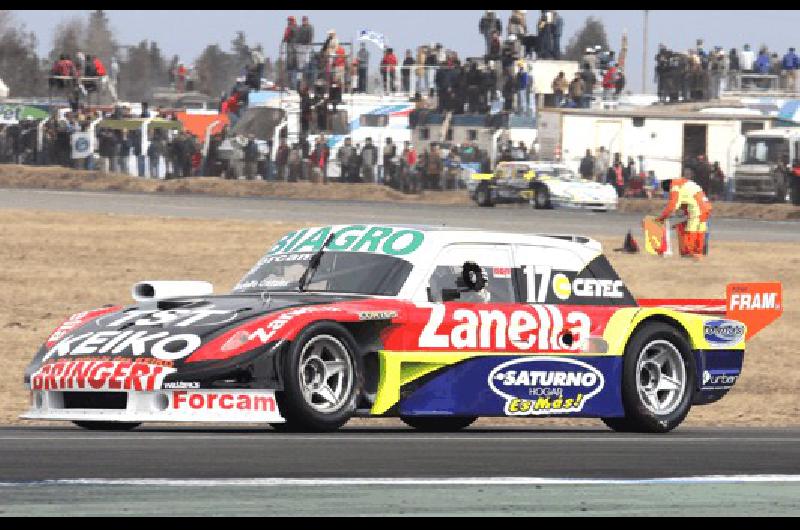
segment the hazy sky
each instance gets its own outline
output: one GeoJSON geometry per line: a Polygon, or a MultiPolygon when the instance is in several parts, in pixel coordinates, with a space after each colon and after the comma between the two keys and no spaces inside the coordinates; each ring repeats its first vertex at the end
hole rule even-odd
{"type": "MultiPolygon", "coordinates": [[[[298,9],[291,11],[280,10],[218,11],[203,10],[185,11],[107,11],[112,25],[121,44],[136,44],[143,39],[156,40],[167,55],[178,54],[182,60],[189,63],[199,55],[205,45],[216,42],[227,49],[235,31],[244,30],[250,43],[262,43],[268,55],[276,57],[287,15],[308,15],[315,26],[315,40],[321,41],[327,29],[336,29],[341,40],[350,40],[361,29],[369,29],[385,33],[388,45],[402,51],[425,42],[440,42],[463,57],[483,54],[483,40],[476,30],[483,11],[467,10],[415,10],[305,11],[298,9]]],[[[688,49],[700,37],[704,38],[706,50],[717,45],[729,49],[748,42],[755,47],[764,43],[782,55],[790,45],[800,48],[800,37],[797,33],[800,11],[677,11],[650,11],[647,81],[652,86],[652,59],[660,42],[676,49],[688,49]]],[[[589,15],[600,18],[605,24],[612,49],[619,49],[623,29],[627,30],[629,38],[628,87],[637,91],[641,88],[643,39],[643,12],[634,10],[614,10],[600,11],[560,11],[566,23],[562,48],[589,15]]],[[[45,10],[41,11],[15,11],[16,19],[39,36],[40,54],[48,53],[52,45],[52,29],[62,20],[75,16],[86,17],[86,10],[45,10]]],[[[510,10],[498,10],[505,27],[510,10]]],[[[538,16],[538,11],[528,11],[528,23],[538,16]]],[[[378,49],[370,47],[374,59],[378,49]]]]}

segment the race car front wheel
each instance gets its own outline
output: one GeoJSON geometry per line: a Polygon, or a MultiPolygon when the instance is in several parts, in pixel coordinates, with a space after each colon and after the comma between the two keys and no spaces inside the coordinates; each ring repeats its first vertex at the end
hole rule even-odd
{"type": "Polygon", "coordinates": [[[482,207],[493,207],[494,205],[492,198],[490,186],[484,182],[477,187],[475,194],[475,199],[477,204],[482,207]]]}
{"type": "Polygon", "coordinates": [[[336,430],[347,422],[355,411],[358,388],[359,359],[356,353],[357,347],[352,335],[342,326],[333,322],[313,324],[300,333],[293,342],[282,363],[284,390],[276,393],[279,409],[287,423],[273,425],[278,431],[300,431],[323,432],[336,430]]]}
{"type": "Polygon", "coordinates": [[[622,392],[625,418],[603,418],[604,423],[615,431],[630,432],[664,433],[672,430],[684,420],[689,411],[693,398],[696,367],[687,339],[673,326],[660,322],[652,322],[644,325],[632,338],[626,348],[623,370],[622,392]]]}
{"type": "Polygon", "coordinates": [[[142,423],[130,422],[115,422],[93,421],[74,421],[73,423],[77,426],[88,430],[107,431],[128,431],[134,429],[142,423]]]}
{"type": "Polygon", "coordinates": [[[458,431],[467,427],[476,421],[478,417],[426,416],[401,416],[401,420],[407,425],[423,432],[453,432],[458,431]]]}

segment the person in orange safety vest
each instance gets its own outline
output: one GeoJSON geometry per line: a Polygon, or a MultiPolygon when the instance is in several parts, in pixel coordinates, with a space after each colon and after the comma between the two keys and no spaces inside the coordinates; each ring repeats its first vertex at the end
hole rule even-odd
{"type": "Polygon", "coordinates": [[[669,201],[658,219],[662,222],[679,210],[688,216],[687,220],[677,225],[676,227],[680,241],[680,252],[682,256],[695,258],[699,259],[704,254],[705,238],[708,227],[707,223],[712,210],[711,204],[701,187],[693,181],[685,178],[663,180],[662,186],[665,192],[669,191],[669,201]]]}

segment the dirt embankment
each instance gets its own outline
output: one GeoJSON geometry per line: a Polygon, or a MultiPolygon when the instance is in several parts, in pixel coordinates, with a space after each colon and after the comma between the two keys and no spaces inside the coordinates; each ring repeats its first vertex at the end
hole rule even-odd
{"type": "Polygon", "coordinates": [[[370,184],[353,184],[331,183],[326,185],[303,182],[292,183],[236,180],[232,181],[214,177],[197,177],[169,180],[148,179],[119,174],[112,174],[95,171],[76,170],[60,167],[35,167],[15,165],[0,165],[0,187],[62,190],[111,191],[149,193],[199,194],[213,196],[236,197],[274,197],[296,199],[352,200],[384,202],[418,202],[442,204],[469,204],[469,199],[465,192],[425,192],[420,195],[404,194],[386,186],[370,184]]]}
{"type": "MultiPolygon", "coordinates": [[[[227,292],[281,233],[298,228],[298,224],[244,221],[208,220],[13,210],[0,210],[0,366],[0,424],[14,422],[27,406],[28,394],[21,384],[25,366],[50,332],[70,314],[110,303],[131,303],[130,288],[134,282],[147,279],[200,279],[214,282],[216,292],[227,292]]],[[[768,250],[760,244],[718,242],[707,259],[699,263],[680,259],[608,253],[609,258],[637,297],[675,297],[722,298],[727,281],[782,280],[786,307],[784,315],[750,342],[741,379],[727,397],[717,404],[692,409],[688,425],[748,425],[771,426],[800,425],[800,406],[796,397],[800,382],[793,336],[800,320],[800,310],[791,301],[800,299],[800,255],[796,244],[770,244],[768,250]]],[[[596,420],[529,420],[563,425],[599,425],[596,420]]],[[[497,425],[528,420],[482,419],[483,425],[497,425]]],[[[603,241],[607,250],[617,245],[616,241],[603,241]]],[[[391,423],[395,420],[367,420],[391,423]]]]}
{"type": "MultiPolygon", "coordinates": [[[[717,201],[712,204],[712,217],[723,218],[737,218],[776,221],[800,219],[800,207],[788,204],[765,204],[730,202],[717,201]]],[[[627,213],[639,213],[643,215],[651,215],[662,210],[666,202],[662,199],[621,199],[619,207],[619,211],[627,213]]]]}
{"type": "MultiPolygon", "coordinates": [[[[425,192],[420,195],[408,195],[380,185],[331,183],[323,185],[304,182],[294,183],[251,181],[229,181],[214,177],[196,177],[172,180],[157,180],[93,171],[75,170],[56,166],[38,167],[15,165],[0,165],[0,188],[24,188],[62,190],[110,191],[149,193],[198,194],[213,196],[238,197],[270,197],[296,199],[345,200],[453,205],[472,205],[466,191],[425,192]]],[[[800,219],[800,208],[791,205],[735,203],[715,202],[713,216],[720,218],[741,218],[767,220],[789,220],[800,219]]],[[[665,200],[620,199],[619,210],[625,213],[653,214],[663,208],[665,200]]]]}

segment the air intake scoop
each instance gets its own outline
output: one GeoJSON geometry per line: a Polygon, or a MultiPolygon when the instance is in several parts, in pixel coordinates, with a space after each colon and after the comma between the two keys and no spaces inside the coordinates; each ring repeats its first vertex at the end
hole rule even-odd
{"type": "Polygon", "coordinates": [[[132,289],[132,298],[138,302],[155,301],[172,298],[181,297],[205,296],[213,294],[213,286],[210,282],[200,281],[146,281],[136,283],[132,289]]]}

